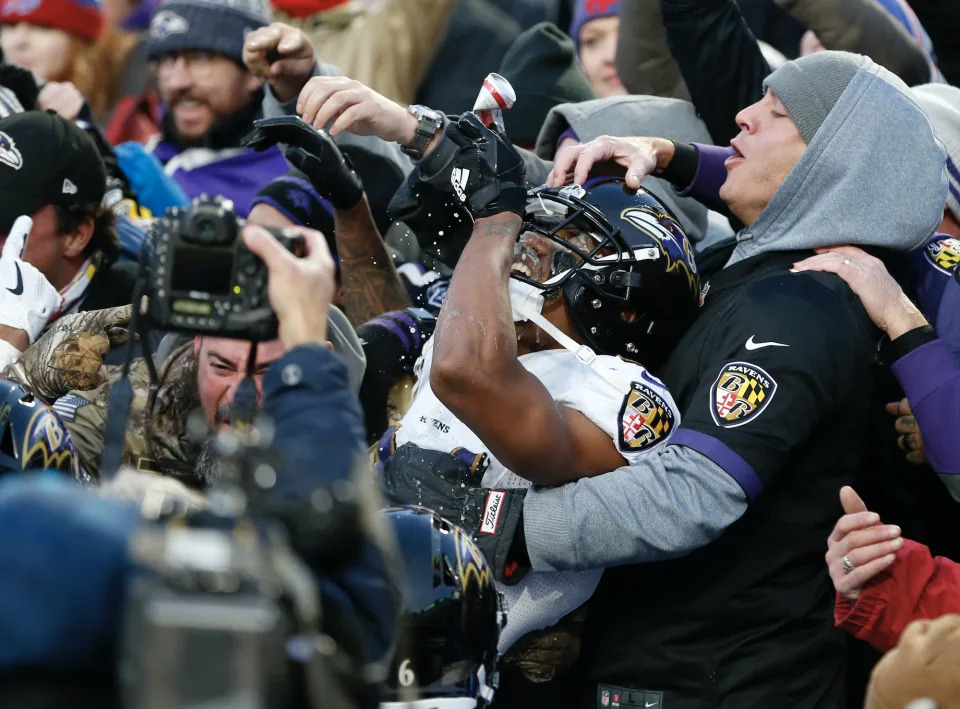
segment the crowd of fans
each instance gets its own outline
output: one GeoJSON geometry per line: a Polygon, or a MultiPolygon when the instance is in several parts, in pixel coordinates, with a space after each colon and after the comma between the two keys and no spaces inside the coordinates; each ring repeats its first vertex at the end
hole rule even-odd
{"type": "MultiPolygon", "coordinates": [[[[0,0],[0,706],[23,706],[55,696],[73,706],[123,706],[660,707],[960,708],[960,456],[952,445],[960,414],[960,6],[927,0],[381,0],[0,0]],[[292,589],[290,637],[250,664],[158,633],[135,650],[138,622],[164,624],[157,613],[132,611],[151,572],[149,534],[166,534],[165,579],[215,605],[251,588],[292,589]],[[240,225],[236,239],[265,265],[273,339],[206,327],[202,316],[165,329],[156,320],[165,287],[202,302],[219,262],[200,248],[178,282],[155,277],[174,258],[162,241],[200,210],[240,225]],[[268,552],[261,585],[229,581],[236,560],[184,529],[229,530],[236,548],[251,549],[247,520],[268,552]],[[277,655],[299,666],[304,691],[273,692],[265,678],[277,655]]],[[[231,612],[177,616],[209,631],[228,616],[250,636],[229,646],[239,657],[264,610],[231,605],[231,612]]],[[[251,272],[237,265],[225,290],[240,297],[251,272]]]]}

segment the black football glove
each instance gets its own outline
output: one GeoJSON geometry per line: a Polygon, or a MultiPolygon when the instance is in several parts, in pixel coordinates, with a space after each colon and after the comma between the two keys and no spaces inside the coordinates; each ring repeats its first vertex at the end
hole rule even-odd
{"type": "Polygon", "coordinates": [[[458,131],[468,143],[459,149],[453,161],[450,182],[454,193],[476,219],[508,211],[523,216],[527,200],[527,192],[524,161],[518,151],[504,135],[485,127],[474,113],[464,113],[454,126],[448,127],[448,131],[458,131]]]}
{"type": "Polygon", "coordinates": [[[242,144],[260,152],[278,143],[285,145],[284,156],[292,165],[306,174],[321,196],[329,200],[335,209],[349,209],[357,205],[363,197],[363,184],[332,138],[324,131],[318,131],[295,115],[254,120],[254,130],[242,139],[242,144]]]}
{"type": "Polygon", "coordinates": [[[420,506],[430,509],[459,526],[470,535],[493,568],[496,580],[510,584],[517,583],[528,572],[528,566],[510,555],[516,534],[522,534],[521,515],[525,489],[490,489],[479,487],[479,481],[482,471],[471,471],[467,464],[450,454],[424,449],[409,443],[401,446],[393,453],[382,474],[381,485],[386,498],[394,504],[420,506]]]}

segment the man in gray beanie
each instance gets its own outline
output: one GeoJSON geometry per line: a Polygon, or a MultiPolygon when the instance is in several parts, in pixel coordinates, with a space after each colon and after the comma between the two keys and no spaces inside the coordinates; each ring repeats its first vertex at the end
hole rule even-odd
{"type": "MultiPolygon", "coordinates": [[[[597,162],[620,164],[635,188],[647,174],[657,174],[682,187],[713,185],[713,204],[745,225],[719,261],[725,267],[702,272],[700,314],[658,375],[668,387],[682,413],[679,425],[660,453],[605,474],[556,487],[532,487],[522,500],[521,533],[499,542],[511,550],[503,564],[536,572],[606,569],[588,610],[579,662],[570,671],[567,692],[582,707],[620,706],[673,709],[736,709],[787,704],[795,708],[839,709],[845,706],[844,642],[832,626],[833,595],[823,562],[823,542],[838,514],[837,490],[858,476],[867,460],[873,401],[871,371],[879,335],[853,292],[836,274],[792,271],[792,265],[820,248],[848,244],[908,251],[925,244],[940,223],[947,194],[944,151],[926,117],[901,80],[866,57],[826,51],[785,65],[766,79],[763,98],[736,115],[740,131],[727,152],[720,177],[704,158],[718,149],[653,138],[601,138],[561,150],[548,183],[557,186],[572,172],[581,184],[597,162]]],[[[908,332],[883,347],[893,356],[917,334],[908,332]]],[[[841,270],[857,257],[839,252],[841,270]]],[[[851,573],[860,561],[853,556],[844,567],[851,573]]]]}
{"type": "MultiPolygon", "coordinates": [[[[239,214],[244,217],[256,192],[271,180],[287,172],[289,167],[278,147],[259,152],[241,147],[240,139],[252,129],[253,120],[260,117],[263,97],[259,79],[244,66],[244,42],[247,36],[271,23],[272,13],[267,0],[168,0],[160,5],[151,22],[147,49],[165,111],[161,138],[151,146],[154,154],[191,199],[203,193],[223,196],[232,200],[239,214]]],[[[302,64],[308,77],[315,62],[313,47],[302,31],[286,28],[284,59],[302,64]],[[295,45],[292,52],[286,43],[295,45]]]]}

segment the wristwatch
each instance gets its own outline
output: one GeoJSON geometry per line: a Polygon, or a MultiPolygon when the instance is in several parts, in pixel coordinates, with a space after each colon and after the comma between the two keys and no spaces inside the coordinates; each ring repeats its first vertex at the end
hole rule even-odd
{"type": "Polygon", "coordinates": [[[441,113],[428,107],[420,105],[410,105],[407,110],[411,114],[416,117],[418,122],[414,138],[407,145],[401,146],[403,152],[415,160],[421,159],[426,148],[443,125],[443,117],[441,113]]]}

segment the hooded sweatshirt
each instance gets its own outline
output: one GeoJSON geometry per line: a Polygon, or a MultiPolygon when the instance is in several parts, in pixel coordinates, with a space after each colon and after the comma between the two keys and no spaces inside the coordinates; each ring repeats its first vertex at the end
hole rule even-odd
{"type": "MultiPolygon", "coordinates": [[[[555,106],[548,114],[536,141],[536,155],[546,160],[553,160],[560,137],[568,130],[572,130],[575,138],[584,143],[603,135],[626,136],[646,135],[663,137],[682,142],[712,143],[704,123],[698,118],[693,105],[688,102],[669,98],[630,95],[612,97],[555,106]]],[[[679,196],[667,182],[655,177],[647,177],[642,184],[664,202],[681,222],[689,238],[695,243],[700,241],[707,233],[707,209],[693,199],[679,196]]]]}
{"type": "Polygon", "coordinates": [[[880,247],[909,252],[922,246],[939,226],[946,200],[948,180],[943,146],[935,137],[931,123],[902,80],[865,56],[863,63],[801,157],[756,221],[737,235],[738,243],[728,265],[763,252],[800,250],[840,244],[880,247]]]}

